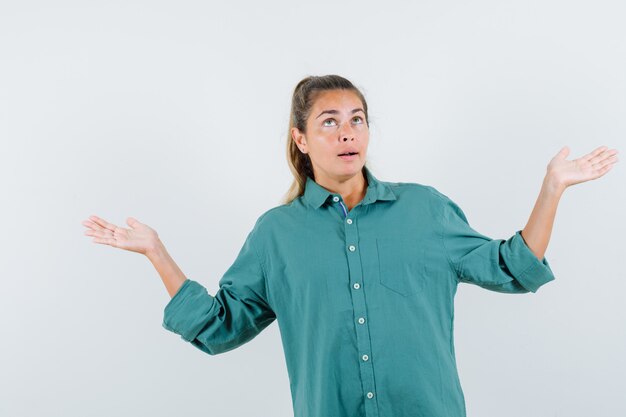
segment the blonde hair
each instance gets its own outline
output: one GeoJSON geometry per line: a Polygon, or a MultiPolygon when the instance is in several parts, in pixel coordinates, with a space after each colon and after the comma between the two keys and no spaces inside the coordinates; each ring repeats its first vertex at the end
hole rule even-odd
{"type": "Polygon", "coordinates": [[[288,204],[303,194],[308,176],[315,179],[309,154],[301,153],[291,135],[292,128],[297,127],[301,132],[306,133],[306,122],[319,92],[338,89],[351,90],[358,96],[362,103],[365,114],[366,123],[369,128],[369,120],[367,103],[361,91],[345,78],[338,75],[326,75],[322,76],[310,76],[303,79],[297,84],[293,92],[286,147],[287,161],[294,178],[293,182],[282,200],[282,204],[288,204]]]}

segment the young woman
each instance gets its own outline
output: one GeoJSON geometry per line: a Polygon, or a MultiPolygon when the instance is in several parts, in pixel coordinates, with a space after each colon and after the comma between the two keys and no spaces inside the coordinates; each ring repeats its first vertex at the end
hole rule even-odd
{"type": "Polygon", "coordinates": [[[580,158],[569,161],[566,146],[550,161],[537,202],[524,229],[516,231],[509,239],[490,239],[471,228],[461,208],[433,187],[414,183],[385,182],[377,179],[366,165],[369,134],[367,102],[359,90],[346,78],[332,75],[304,78],[294,89],[287,147],[288,162],[295,178],[283,204],[261,214],[231,267],[224,274],[213,296],[201,284],[184,276],[153,229],[131,217],[127,221],[129,228],[121,228],[93,215],[83,223],[94,242],[145,254],[154,265],[172,298],[165,308],[163,326],[210,355],[227,352],[249,341],[277,319],[287,364],[295,417],[412,417],[465,416],[464,398],[457,372],[453,339],[454,298],[458,283],[469,282],[496,292],[529,293],[555,278],[545,257],[559,198],[568,186],[601,177],[617,162],[617,152],[603,146],[580,158]]]}

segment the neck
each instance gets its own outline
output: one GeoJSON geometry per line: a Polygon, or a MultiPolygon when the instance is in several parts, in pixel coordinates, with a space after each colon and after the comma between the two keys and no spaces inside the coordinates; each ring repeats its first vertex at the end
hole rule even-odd
{"type": "Polygon", "coordinates": [[[359,173],[347,179],[340,179],[316,175],[316,182],[324,188],[333,193],[340,194],[344,202],[349,210],[358,204],[365,196],[368,184],[362,169],[359,173]]]}

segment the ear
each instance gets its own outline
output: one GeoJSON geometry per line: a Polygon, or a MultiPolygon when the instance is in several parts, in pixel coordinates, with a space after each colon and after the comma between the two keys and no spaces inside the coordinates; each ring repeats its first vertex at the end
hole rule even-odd
{"type": "Polygon", "coordinates": [[[291,136],[294,141],[301,152],[306,153],[308,152],[307,144],[305,135],[297,128],[295,128],[295,127],[291,129],[291,136]]]}

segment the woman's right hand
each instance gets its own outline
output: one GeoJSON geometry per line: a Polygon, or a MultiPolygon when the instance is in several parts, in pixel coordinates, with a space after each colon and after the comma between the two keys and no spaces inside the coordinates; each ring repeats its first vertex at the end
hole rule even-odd
{"type": "Polygon", "coordinates": [[[92,236],[94,243],[104,244],[146,255],[157,247],[159,240],[157,232],[155,230],[131,217],[127,218],[127,223],[131,228],[119,227],[92,214],[89,218],[81,223],[89,229],[85,231],[85,235],[92,236]]]}

